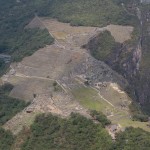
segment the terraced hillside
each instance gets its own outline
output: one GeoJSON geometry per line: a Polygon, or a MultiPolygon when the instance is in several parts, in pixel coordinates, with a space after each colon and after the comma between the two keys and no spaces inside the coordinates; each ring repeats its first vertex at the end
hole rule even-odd
{"type": "Polygon", "coordinates": [[[0,150],[9,150],[52,149],[68,150],[75,149],[86,149],[93,150],[101,148],[106,150],[131,148],[139,150],[143,149],[149,150],[150,123],[148,121],[149,117],[141,111],[141,109],[148,113],[149,109],[149,22],[149,1],[131,0],[43,0],[7,0],[0,2],[0,77],[0,108],[0,150]],[[133,99],[141,103],[135,103],[133,99]]]}
{"type": "MultiPolygon", "coordinates": [[[[36,19],[46,28],[47,28],[51,36],[55,38],[55,42],[54,44],[41,49],[36,52],[31,56],[24,58],[21,62],[12,64],[9,72],[2,77],[3,82],[9,82],[14,85],[14,87],[10,94],[12,97],[21,98],[32,103],[20,113],[13,118],[4,125],[4,129],[10,129],[15,135],[22,130],[23,126],[30,126],[34,120],[35,116],[40,113],[46,113],[50,112],[66,117],[72,112],[78,112],[87,117],[90,117],[88,111],[90,109],[95,109],[106,114],[113,123],[119,123],[121,128],[123,128],[129,125],[142,128],[149,131],[149,128],[145,125],[148,123],[133,122],[130,117],[129,108],[129,104],[131,103],[131,99],[127,95],[121,88],[125,88],[128,84],[126,80],[111,69],[106,64],[91,57],[87,50],[81,47],[86,44],[90,38],[109,29],[113,36],[115,30],[109,26],[103,28],[91,27],[73,27],[66,23],[61,23],[53,19],[41,18],[36,17],[30,24],[31,25],[36,19]],[[87,85],[86,82],[90,82],[87,85]]],[[[132,27],[118,26],[123,29],[129,35],[125,37],[129,40],[132,27]]],[[[117,36],[121,36],[121,32],[117,32],[117,36]]]]}

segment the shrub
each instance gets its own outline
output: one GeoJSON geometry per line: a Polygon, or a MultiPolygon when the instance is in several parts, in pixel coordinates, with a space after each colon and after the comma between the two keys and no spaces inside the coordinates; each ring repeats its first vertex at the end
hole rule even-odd
{"type": "Polygon", "coordinates": [[[96,120],[101,123],[103,127],[107,126],[107,125],[111,124],[111,121],[107,119],[107,118],[102,112],[98,112],[95,110],[91,110],[90,113],[91,116],[96,120]]]}

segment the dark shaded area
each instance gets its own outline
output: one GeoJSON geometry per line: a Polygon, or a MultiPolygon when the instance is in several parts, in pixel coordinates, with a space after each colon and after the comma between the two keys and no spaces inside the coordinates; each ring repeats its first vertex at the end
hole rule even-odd
{"type": "Polygon", "coordinates": [[[116,43],[114,38],[109,31],[105,31],[101,33],[97,36],[90,40],[88,44],[85,46],[84,47],[88,49],[93,57],[99,60],[106,62],[112,57],[113,53],[118,50],[121,46],[121,44],[117,43],[116,43]]]}
{"type": "Polygon", "coordinates": [[[13,98],[9,96],[9,94],[13,87],[11,84],[6,84],[0,87],[0,125],[2,125],[12,118],[14,116],[19,112],[25,108],[29,103],[26,103],[25,101],[13,98]]]}
{"type": "Polygon", "coordinates": [[[106,126],[111,124],[111,121],[107,119],[107,117],[101,112],[99,112],[95,110],[91,110],[90,113],[90,114],[94,120],[98,121],[103,127],[107,127],[106,126]]]}

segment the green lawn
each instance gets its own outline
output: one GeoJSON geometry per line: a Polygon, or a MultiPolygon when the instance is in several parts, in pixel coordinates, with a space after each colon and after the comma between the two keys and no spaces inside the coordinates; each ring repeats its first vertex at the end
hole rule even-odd
{"type": "Polygon", "coordinates": [[[114,108],[109,104],[100,98],[97,92],[98,91],[96,91],[93,89],[89,87],[81,87],[83,88],[79,88],[72,90],[72,93],[79,102],[84,106],[89,109],[93,109],[99,111],[105,111],[107,108],[112,109],[114,108]]]}
{"type": "Polygon", "coordinates": [[[114,115],[108,118],[113,122],[111,123],[116,123],[121,125],[123,127],[128,127],[130,126],[135,127],[139,127],[145,130],[150,132],[150,128],[146,125],[149,124],[145,122],[133,121],[130,118],[130,116],[128,112],[124,110],[122,110],[116,107],[116,108],[113,107],[105,101],[99,97],[97,91],[89,87],[84,87],[84,86],[79,88],[73,89],[71,91],[76,100],[78,100],[79,101],[81,105],[90,110],[94,110],[101,111],[106,115],[111,112],[114,115]]]}

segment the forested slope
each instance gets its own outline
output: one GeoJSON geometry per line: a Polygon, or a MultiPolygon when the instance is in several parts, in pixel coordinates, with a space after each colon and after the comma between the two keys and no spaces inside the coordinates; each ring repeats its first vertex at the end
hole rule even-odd
{"type": "Polygon", "coordinates": [[[8,131],[6,131],[0,128],[0,150],[14,150],[15,145],[19,145],[19,143],[14,143],[19,141],[21,145],[17,148],[24,150],[32,150],[30,149],[43,150],[73,150],[77,149],[86,150],[128,150],[126,149],[132,150],[136,149],[137,150],[149,150],[150,144],[150,133],[143,130],[139,128],[135,129],[130,127],[123,132],[119,132],[116,137],[116,141],[112,141],[111,136],[107,133],[106,129],[101,126],[101,124],[97,124],[93,123],[93,121],[86,118],[78,114],[73,114],[67,119],[63,119],[58,117],[51,114],[46,114],[48,115],[43,114],[38,116],[32,126],[30,130],[28,129],[25,133],[24,131],[22,136],[19,135],[20,140],[15,138],[18,138],[14,136],[8,131]],[[23,139],[27,139],[24,141],[22,141],[22,137],[23,135],[23,139]]]}
{"type": "MultiPolygon", "coordinates": [[[[35,14],[35,9],[33,8],[23,1],[18,2],[14,0],[7,0],[5,1],[0,1],[0,37],[1,35],[0,42],[0,54],[3,53],[7,54],[11,56],[12,61],[19,61],[26,56],[32,55],[35,51],[44,46],[52,43],[53,42],[53,38],[51,37],[46,29],[42,30],[38,29],[25,29],[25,27],[33,18],[35,14]]],[[[3,74],[9,65],[4,63],[3,59],[0,59],[0,74],[3,74]]]]}
{"type": "MultiPolygon", "coordinates": [[[[108,24],[114,24],[133,25],[137,24],[137,19],[136,17],[126,13],[126,12],[116,0],[107,0],[103,1],[96,0],[90,1],[92,0],[62,0],[32,0],[34,1],[26,0],[22,0],[18,1],[14,0],[8,0],[4,1],[0,1],[0,37],[1,35],[0,44],[0,53],[4,53],[8,54],[12,56],[12,61],[20,61],[23,57],[28,56],[34,53],[38,49],[45,46],[47,44],[52,44],[53,40],[48,33],[46,29],[45,30],[33,29],[29,30],[24,28],[33,18],[35,15],[56,18],[61,21],[65,22],[69,22],[73,25],[100,26],[98,27],[105,26],[108,24]]],[[[3,60],[0,60],[1,75],[5,72],[8,66],[4,64],[3,60]]]]}

